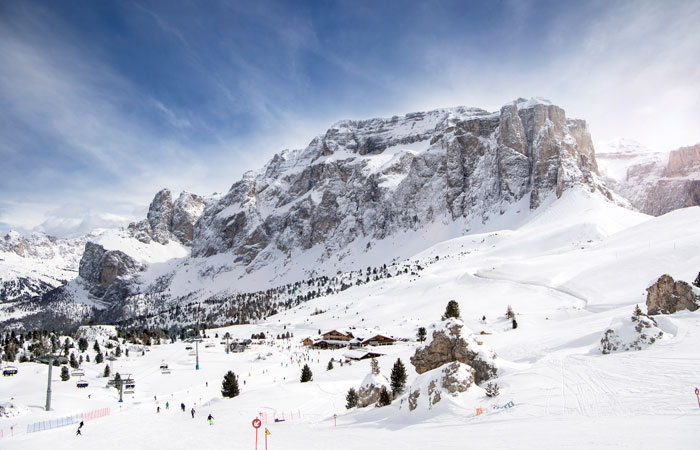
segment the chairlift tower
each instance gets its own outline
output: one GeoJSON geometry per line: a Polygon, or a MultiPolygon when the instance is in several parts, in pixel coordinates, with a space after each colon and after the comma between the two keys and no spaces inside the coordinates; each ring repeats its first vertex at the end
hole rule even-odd
{"type": "Polygon", "coordinates": [[[47,389],[45,409],[47,411],[51,411],[51,396],[52,392],[51,388],[53,360],[57,355],[52,354],[48,354],[40,358],[37,359],[43,362],[47,362],[48,366],[48,374],[47,389]]]}

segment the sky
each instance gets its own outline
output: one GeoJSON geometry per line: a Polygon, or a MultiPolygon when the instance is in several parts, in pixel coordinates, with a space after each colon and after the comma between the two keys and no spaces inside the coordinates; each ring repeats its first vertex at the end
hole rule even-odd
{"type": "Polygon", "coordinates": [[[566,110],[568,116],[587,120],[596,145],[618,137],[632,138],[653,149],[664,151],[700,142],[700,2],[694,1],[399,1],[240,1],[236,0],[178,1],[63,1],[1,0],[0,5],[0,230],[41,231],[63,237],[76,236],[97,227],[121,226],[143,218],[155,193],[163,187],[206,195],[225,192],[245,171],[258,169],[276,153],[286,148],[302,148],[338,120],[383,117],[458,105],[474,106],[493,111],[519,97],[545,97],[566,110]]]}

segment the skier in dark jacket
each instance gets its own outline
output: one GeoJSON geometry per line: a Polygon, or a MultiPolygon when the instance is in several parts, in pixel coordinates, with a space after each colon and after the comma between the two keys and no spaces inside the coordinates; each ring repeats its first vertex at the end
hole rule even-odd
{"type": "Polygon", "coordinates": [[[186,408],[184,403],[181,403],[181,408],[184,413],[186,408]]]}
{"type": "Polygon", "coordinates": [[[210,425],[213,425],[213,417],[210,413],[207,418],[208,421],[210,425]]]}
{"type": "Polygon", "coordinates": [[[195,410],[193,407],[191,410],[191,415],[193,419],[195,415],[195,410]]]}

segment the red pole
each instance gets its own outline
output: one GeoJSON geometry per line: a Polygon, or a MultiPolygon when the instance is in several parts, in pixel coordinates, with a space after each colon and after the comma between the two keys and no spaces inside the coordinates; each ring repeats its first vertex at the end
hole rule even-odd
{"type": "Polygon", "coordinates": [[[267,450],[267,433],[265,433],[265,450],[267,450]]]}
{"type": "Polygon", "coordinates": [[[258,434],[258,430],[256,427],[255,432],[256,430],[255,439],[255,450],[257,450],[258,434]]]}
{"type": "Polygon", "coordinates": [[[696,396],[698,399],[698,404],[700,408],[700,389],[696,388],[695,391],[696,396]]]}

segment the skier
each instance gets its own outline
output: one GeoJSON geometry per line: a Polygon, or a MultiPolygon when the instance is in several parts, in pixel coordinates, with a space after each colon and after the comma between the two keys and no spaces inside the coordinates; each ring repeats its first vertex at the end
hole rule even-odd
{"type": "Polygon", "coordinates": [[[166,401],[166,410],[170,409],[169,408],[169,402],[166,401]]]}
{"type": "Polygon", "coordinates": [[[81,421],[78,428],[76,432],[76,436],[80,435],[81,436],[82,436],[81,429],[83,427],[84,423],[85,422],[81,421]]]}
{"type": "Polygon", "coordinates": [[[207,419],[210,425],[213,425],[213,416],[210,414],[209,414],[207,419]]]}
{"type": "Polygon", "coordinates": [[[186,412],[185,411],[186,408],[184,403],[181,403],[181,408],[182,412],[186,412]]]}
{"type": "Polygon", "coordinates": [[[191,410],[191,415],[193,419],[195,415],[195,410],[193,407],[191,410]]]}
{"type": "Polygon", "coordinates": [[[157,406],[157,413],[161,412],[160,411],[160,406],[157,406]]]}

